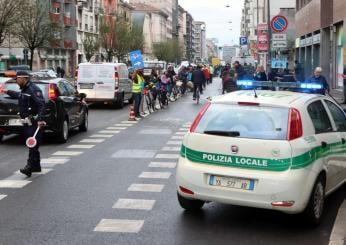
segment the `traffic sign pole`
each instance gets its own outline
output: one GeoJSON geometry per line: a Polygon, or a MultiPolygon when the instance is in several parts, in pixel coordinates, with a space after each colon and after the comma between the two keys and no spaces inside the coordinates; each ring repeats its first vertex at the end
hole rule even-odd
{"type": "Polygon", "coordinates": [[[270,0],[266,0],[268,1],[267,8],[267,16],[268,32],[268,52],[267,69],[267,73],[269,73],[271,65],[271,42],[272,36],[270,16],[270,0]]]}

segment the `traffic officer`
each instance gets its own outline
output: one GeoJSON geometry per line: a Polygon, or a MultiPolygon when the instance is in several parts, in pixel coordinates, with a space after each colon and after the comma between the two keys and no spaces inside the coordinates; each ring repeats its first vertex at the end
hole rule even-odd
{"type": "Polygon", "coordinates": [[[137,69],[133,76],[132,81],[132,90],[134,105],[135,118],[138,119],[142,118],[141,114],[140,113],[140,109],[142,97],[142,92],[144,88],[145,79],[144,78],[143,71],[145,70],[141,69],[137,69]]]}
{"type": "MultiPolygon", "coordinates": [[[[0,93],[7,93],[11,98],[18,99],[19,107],[19,114],[23,121],[24,127],[24,135],[25,139],[33,136],[37,128],[38,127],[42,128],[45,124],[43,120],[43,116],[45,104],[42,92],[39,87],[38,87],[30,81],[30,74],[26,71],[17,71],[16,77],[16,81],[20,88],[21,92],[14,91],[12,90],[0,89],[0,93]]],[[[37,143],[35,147],[29,149],[29,154],[27,164],[24,168],[20,169],[20,172],[30,178],[33,172],[41,172],[40,158],[39,145],[42,140],[42,134],[40,129],[36,137],[37,143]]]]}

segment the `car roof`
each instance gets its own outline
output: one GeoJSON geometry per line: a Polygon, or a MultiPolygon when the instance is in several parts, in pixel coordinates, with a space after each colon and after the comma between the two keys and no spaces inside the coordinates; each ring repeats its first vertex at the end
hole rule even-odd
{"type": "Polygon", "coordinates": [[[81,67],[82,66],[92,66],[90,65],[95,66],[121,66],[119,65],[124,66],[128,66],[124,63],[81,63],[77,66],[81,67]]]}
{"type": "Polygon", "coordinates": [[[302,93],[287,91],[282,91],[260,90],[256,91],[257,97],[256,99],[254,90],[243,90],[234,92],[221,96],[218,96],[212,99],[212,103],[236,103],[241,102],[258,103],[268,105],[283,107],[287,107],[298,106],[314,98],[325,97],[325,96],[317,94],[312,94],[302,93]]]}

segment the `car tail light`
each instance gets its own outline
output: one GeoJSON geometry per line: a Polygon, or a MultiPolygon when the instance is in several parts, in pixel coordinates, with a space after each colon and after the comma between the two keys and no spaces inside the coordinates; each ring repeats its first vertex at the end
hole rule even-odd
{"type": "Polygon", "coordinates": [[[188,189],[181,186],[179,186],[181,192],[186,193],[184,194],[194,195],[194,192],[188,189]]]}
{"type": "Polygon", "coordinates": [[[238,105],[251,106],[258,106],[261,104],[254,102],[238,102],[238,105]]]}
{"type": "Polygon", "coordinates": [[[56,85],[54,84],[49,84],[48,94],[48,98],[51,100],[56,100],[58,96],[57,89],[56,85]]]}
{"type": "Polygon", "coordinates": [[[115,69],[114,74],[114,78],[115,80],[119,80],[119,75],[117,67],[114,67],[114,71],[115,69]]]}
{"type": "Polygon", "coordinates": [[[194,121],[190,128],[190,132],[194,132],[200,121],[205,113],[209,107],[211,103],[209,102],[205,104],[202,108],[197,116],[194,121]]]}
{"type": "Polygon", "coordinates": [[[291,108],[289,112],[288,130],[287,133],[287,140],[291,141],[300,137],[303,135],[303,131],[302,124],[301,116],[298,110],[294,108],[291,108]]]}

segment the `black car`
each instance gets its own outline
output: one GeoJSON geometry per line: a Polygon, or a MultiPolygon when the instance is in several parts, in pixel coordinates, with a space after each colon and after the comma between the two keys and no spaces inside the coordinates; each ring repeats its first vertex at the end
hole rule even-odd
{"type": "MultiPolygon", "coordinates": [[[[35,78],[31,81],[41,89],[45,100],[45,111],[44,120],[46,123],[45,132],[52,132],[56,135],[59,142],[66,142],[68,138],[70,129],[79,128],[80,131],[87,131],[88,127],[88,107],[84,100],[87,95],[80,93],[67,81],[65,79],[59,78],[43,80],[44,79],[36,80],[35,78]]],[[[23,134],[23,128],[22,121],[18,114],[19,110],[18,105],[18,100],[6,95],[0,95],[0,142],[5,134],[23,134]]],[[[20,91],[19,87],[13,79],[4,83],[7,90],[20,91]]]]}

